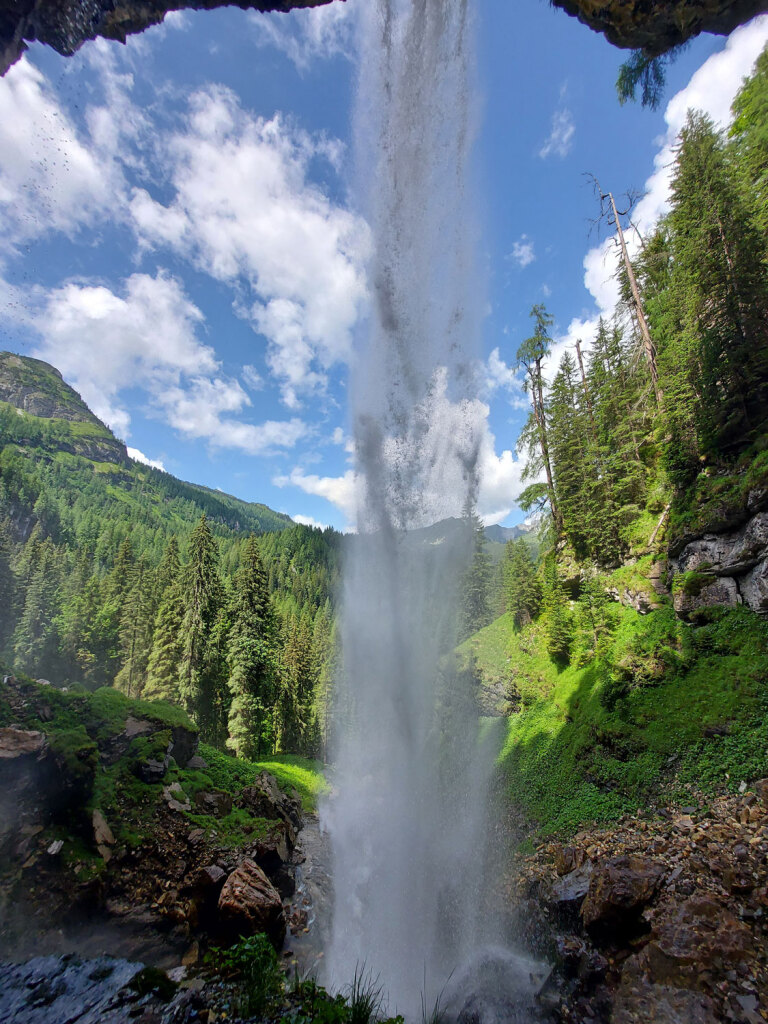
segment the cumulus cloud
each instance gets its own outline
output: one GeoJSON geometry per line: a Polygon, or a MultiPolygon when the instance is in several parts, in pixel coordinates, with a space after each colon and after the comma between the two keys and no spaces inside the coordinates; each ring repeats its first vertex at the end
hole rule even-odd
{"type": "Polygon", "coordinates": [[[536,258],[534,250],[534,244],[524,233],[517,242],[513,243],[512,250],[508,257],[522,269],[534,262],[536,258]]]}
{"type": "Polygon", "coordinates": [[[4,224],[0,248],[38,237],[51,229],[73,234],[80,226],[92,224],[112,206],[122,187],[121,178],[102,137],[95,142],[80,133],[59,103],[42,73],[23,57],[0,81],[0,209],[4,224]]]}
{"type": "Polygon", "coordinates": [[[328,524],[323,523],[313,518],[313,517],[300,514],[296,514],[291,517],[295,523],[306,526],[313,527],[323,530],[328,529],[328,524]]]}
{"type": "MultiPolygon", "coordinates": [[[[670,99],[664,113],[666,131],[659,141],[659,148],[654,160],[654,171],[646,182],[644,195],[633,212],[633,222],[641,233],[650,232],[661,217],[668,211],[675,145],[690,108],[702,110],[721,126],[727,126],[731,119],[731,104],[743,81],[768,40],[768,15],[762,15],[732,33],[722,51],[709,57],[693,75],[688,84],[670,99]]],[[[616,279],[619,257],[615,235],[589,250],[584,259],[584,284],[594,299],[599,313],[610,316],[619,298],[619,286],[616,279]]],[[[568,326],[567,337],[593,338],[598,320],[596,316],[585,320],[577,319],[568,326]]],[[[628,247],[632,253],[638,246],[637,236],[631,230],[627,235],[628,247]]]]}
{"type": "Polygon", "coordinates": [[[370,245],[366,222],[332,201],[308,179],[309,164],[316,159],[337,160],[337,145],[313,137],[285,122],[278,114],[272,119],[255,118],[241,108],[235,95],[222,87],[211,87],[192,96],[185,132],[173,136],[167,147],[174,198],[165,206],[142,189],[135,189],[130,206],[136,230],[144,245],[166,245],[194,261],[199,268],[232,286],[249,285],[252,299],[237,308],[268,341],[267,364],[281,385],[283,401],[291,408],[298,408],[304,395],[323,389],[330,366],[350,358],[352,329],[367,297],[363,265],[370,245]]]}
{"type": "Polygon", "coordinates": [[[128,446],[126,451],[131,459],[159,470],[166,471],[164,463],[160,460],[154,460],[145,455],[142,451],[136,448],[128,446]]]}
{"type": "Polygon", "coordinates": [[[264,46],[272,46],[282,51],[301,71],[306,70],[313,59],[328,58],[341,54],[350,55],[353,40],[355,4],[334,2],[325,6],[303,10],[294,14],[264,14],[253,12],[250,17],[257,43],[264,46]]]}
{"type": "Polygon", "coordinates": [[[130,416],[123,397],[126,391],[137,388],[146,394],[148,415],[158,417],[189,439],[204,439],[214,446],[235,448],[252,455],[293,447],[308,431],[301,419],[253,424],[235,418],[250,406],[250,399],[238,381],[222,375],[214,350],[196,336],[204,316],[186,295],[179,281],[161,271],[155,277],[139,273],[129,276],[119,293],[104,285],[71,281],[47,293],[39,289],[27,297],[27,322],[40,338],[32,354],[55,365],[80,393],[91,409],[121,437],[130,436],[130,416]]]}
{"type": "Polygon", "coordinates": [[[353,469],[347,470],[342,476],[334,477],[308,474],[296,466],[288,475],[280,475],[273,478],[273,484],[278,487],[295,486],[308,494],[324,498],[343,512],[349,525],[355,524],[357,514],[360,479],[353,469]]]}
{"type": "Polygon", "coordinates": [[[570,152],[575,134],[575,126],[573,122],[571,111],[563,105],[553,114],[550,134],[540,149],[538,154],[541,159],[546,159],[553,155],[562,159],[570,152]]]}

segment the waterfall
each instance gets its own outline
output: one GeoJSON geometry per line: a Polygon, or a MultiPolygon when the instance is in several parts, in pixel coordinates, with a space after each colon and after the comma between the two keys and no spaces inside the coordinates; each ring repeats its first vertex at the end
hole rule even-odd
{"type": "Polygon", "coordinates": [[[389,995],[389,1008],[418,1018],[423,995],[429,1009],[450,976],[482,942],[487,921],[478,893],[485,825],[485,789],[494,754],[481,741],[471,682],[454,671],[448,655],[456,643],[458,583],[472,555],[473,531],[459,525],[437,544],[412,531],[460,512],[476,495],[478,448],[486,410],[477,396],[476,371],[484,293],[476,265],[476,236],[469,184],[473,122],[473,34],[467,0],[367,0],[361,7],[360,75],[355,126],[358,180],[373,239],[370,273],[372,308],[352,380],[355,448],[364,491],[359,501],[358,530],[346,567],[343,636],[344,675],[349,685],[340,698],[343,726],[335,748],[335,797],[322,809],[331,842],[336,905],[325,978],[334,985],[349,981],[363,963],[389,995]]]}

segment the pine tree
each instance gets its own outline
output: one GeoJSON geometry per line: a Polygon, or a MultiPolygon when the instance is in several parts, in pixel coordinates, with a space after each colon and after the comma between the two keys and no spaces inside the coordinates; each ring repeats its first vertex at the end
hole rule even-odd
{"type": "Polygon", "coordinates": [[[489,600],[489,591],[491,580],[491,564],[486,548],[486,539],[483,525],[472,504],[468,500],[463,509],[464,528],[470,533],[472,557],[471,562],[463,577],[461,592],[461,619],[459,639],[463,640],[488,624],[491,620],[489,600]]]}
{"type": "Polygon", "coordinates": [[[5,645],[9,638],[14,626],[16,617],[16,601],[17,593],[16,578],[11,565],[11,556],[12,550],[8,525],[7,521],[3,520],[0,524],[0,652],[4,651],[5,645]]]}
{"type": "Polygon", "coordinates": [[[273,707],[275,698],[275,626],[268,589],[268,580],[256,538],[251,536],[246,545],[241,564],[234,581],[228,641],[228,686],[231,696],[231,704],[229,712],[227,745],[239,756],[252,759],[272,748],[273,707]]]}
{"type": "Polygon", "coordinates": [[[122,665],[115,679],[115,685],[129,696],[135,698],[141,696],[147,680],[148,663],[151,651],[153,627],[156,608],[155,598],[156,590],[155,574],[148,565],[145,557],[141,556],[131,570],[130,585],[123,603],[119,633],[122,661],[122,665]]]}
{"type": "Polygon", "coordinates": [[[175,580],[171,580],[167,586],[156,616],[151,647],[147,667],[147,679],[142,695],[145,700],[164,700],[176,703],[180,702],[179,678],[183,650],[182,635],[185,607],[180,576],[175,580]]]}
{"type": "Polygon", "coordinates": [[[540,468],[546,473],[548,499],[556,533],[561,534],[563,526],[561,514],[557,503],[549,447],[542,363],[551,351],[551,339],[548,331],[554,320],[547,312],[543,304],[536,304],[530,312],[535,322],[535,333],[523,342],[517,351],[516,366],[525,368],[526,377],[524,387],[530,395],[532,404],[532,418],[521,437],[528,452],[528,460],[522,479],[530,479],[538,475],[540,468]]]}
{"type": "Polygon", "coordinates": [[[218,551],[204,512],[190,538],[188,562],[185,567],[183,590],[185,609],[181,629],[182,651],[179,675],[179,695],[186,709],[194,718],[207,738],[216,728],[216,707],[219,685],[220,653],[217,645],[212,645],[213,634],[223,603],[223,593],[218,568],[218,551]]]}
{"type": "Polygon", "coordinates": [[[696,338],[703,400],[698,409],[700,446],[707,453],[731,444],[743,445],[747,435],[764,422],[768,389],[768,287],[764,262],[764,247],[740,193],[726,155],[724,143],[710,119],[692,110],[682,131],[672,183],[670,222],[673,262],[673,285],[682,297],[684,328],[696,338]]]}
{"type": "Polygon", "coordinates": [[[33,676],[57,677],[60,666],[58,648],[58,636],[55,625],[60,603],[62,567],[60,556],[51,540],[47,539],[39,544],[36,554],[36,565],[32,571],[26,592],[24,606],[13,639],[14,660],[17,669],[33,676]]]}
{"type": "Polygon", "coordinates": [[[507,541],[505,549],[504,570],[505,594],[507,612],[513,616],[516,626],[520,628],[530,623],[538,613],[541,601],[541,587],[529,546],[523,538],[507,541]]]}
{"type": "Polygon", "coordinates": [[[753,73],[744,83],[734,100],[732,107],[734,118],[730,131],[737,172],[741,183],[740,193],[751,206],[755,224],[765,240],[768,235],[768,45],[758,57],[753,73]]]}
{"type": "Polygon", "coordinates": [[[317,720],[314,711],[314,700],[318,674],[313,650],[311,629],[305,617],[289,623],[283,654],[283,669],[277,711],[277,749],[282,752],[300,753],[311,756],[317,753],[319,738],[317,720]]]}
{"type": "Polygon", "coordinates": [[[557,561],[551,555],[544,563],[542,610],[544,614],[546,640],[549,654],[554,661],[564,663],[568,661],[572,636],[572,619],[568,600],[558,573],[557,561]]]}

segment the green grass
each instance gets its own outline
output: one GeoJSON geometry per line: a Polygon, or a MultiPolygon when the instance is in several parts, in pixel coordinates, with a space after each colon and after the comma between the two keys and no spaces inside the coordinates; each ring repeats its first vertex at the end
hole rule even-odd
{"type": "MultiPolygon", "coordinates": [[[[571,666],[559,671],[551,663],[546,677],[553,684],[509,721],[507,739],[499,761],[513,797],[538,824],[543,835],[571,833],[588,821],[609,821],[659,799],[664,786],[671,792],[688,783],[710,790],[737,787],[741,781],[768,775],[768,624],[745,609],[718,609],[710,613],[710,621],[695,628],[676,619],[668,607],[643,616],[623,607],[607,655],[580,668],[571,666]],[[728,735],[705,737],[706,728],[726,727],[728,735]]],[[[522,637],[510,635],[511,650],[522,637]]]]}
{"type": "Polygon", "coordinates": [[[200,752],[208,766],[204,773],[211,781],[214,788],[224,792],[235,793],[245,786],[252,785],[259,772],[267,771],[273,775],[284,790],[296,789],[300,796],[304,810],[312,812],[316,809],[318,798],[330,789],[323,775],[321,762],[296,755],[281,754],[265,756],[254,762],[235,758],[201,743],[200,752]]]}

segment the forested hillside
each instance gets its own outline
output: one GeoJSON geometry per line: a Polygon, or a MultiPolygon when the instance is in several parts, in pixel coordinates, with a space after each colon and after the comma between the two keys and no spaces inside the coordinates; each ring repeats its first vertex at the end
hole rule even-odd
{"type": "Polygon", "coordinates": [[[5,353],[0,356],[0,641],[4,662],[16,671],[68,685],[79,683],[90,689],[113,683],[131,697],[164,697],[182,704],[195,716],[206,739],[240,752],[261,753],[281,746],[292,751],[319,752],[324,734],[324,719],[335,648],[334,605],[338,580],[340,535],[298,525],[271,509],[182,481],[130,459],[125,448],[46,363],[5,353]]]}
{"type": "MultiPolygon", "coordinates": [[[[516,797],[546,830],[572,829],[585,820],[611,818],[649,802],[684,793],[686,787],[736,786],[767,773],[768,629],[761,617],[768,609],[768,254],[766,170],[768,159],[768,50],[734,101],[734,123],[726,135],[703,115],[691,110],[677,145],[670,210],[630,259],[620,259],[623,300],[612,321],[601,321],[593,346],[567,351],[554,371],[544,372],[551,347],[551,319],[541,304],[532,310],[534,331],[516,353],[532,409],[519,443],[530,482],[521,503],[543,517],[542,556],[537,562],[521,540],[509,541],[504,567],[506,615],[469,639],[461,649],[488,689],[506,686],[506,703],[513,711],[503,763],[514,773],[516,797]]],[[[617,215],[609,194],[599,196],[616,230],[617,215]]]]}

